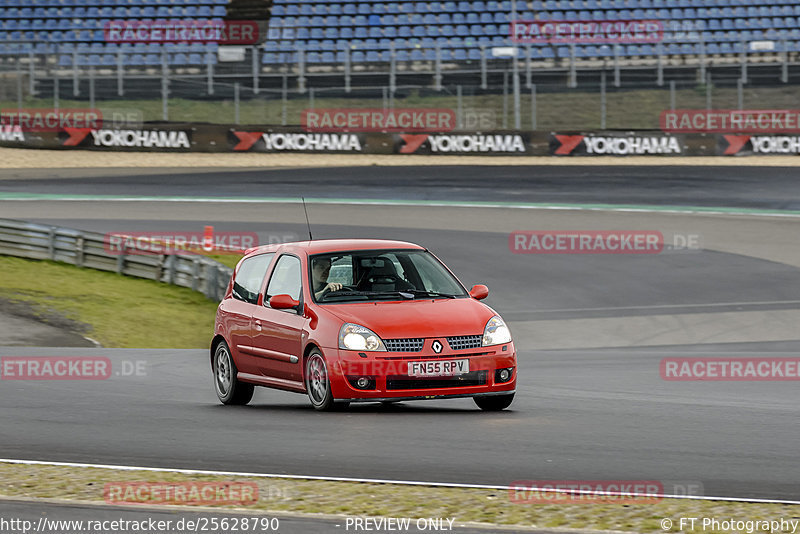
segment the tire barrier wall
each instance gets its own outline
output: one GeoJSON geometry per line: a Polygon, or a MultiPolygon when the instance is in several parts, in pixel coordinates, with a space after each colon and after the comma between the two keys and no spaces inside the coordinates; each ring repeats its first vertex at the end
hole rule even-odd
{"type": "Polygon", "coordinates": [[[299,128],[167,123],[145,123],[136,129],[63,128],[57,131],[35,132],[22,131],[19,127],[0,126],[0,146],[51,149],[75,149],[117,151],[198,152],[254,152],[271,153],[290,152],[309,153],[457,155],[501,155],[570,157],[581,156],[731,156],[800,154],[800,135],[742,134],[671,134],[656,130],[648,131],[525,132],[513,131],[425,133],[342,132],[310,133],[299,128]]]}

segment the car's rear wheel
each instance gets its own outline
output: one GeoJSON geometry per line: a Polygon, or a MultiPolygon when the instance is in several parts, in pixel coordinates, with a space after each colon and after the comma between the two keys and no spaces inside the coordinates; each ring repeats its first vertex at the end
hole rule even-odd
{"type": "Polygon", "coordinates": [[[504,395],[499,395],[487,396],[473,397],[474,402],[481,410],[488,411],[500,411],[510,406],[514,398],[514,393],[504,395]]]}
{"type": "Polygon", "coordinates": [[[345,408],[350,404],[346,402],[335,402],[332,393],[327,363],[321,352],[317,349],[313,349],[306,360],[306,368],[305,377],[308,396],[314,408],[320,411],[328,411],[345,408]]]}
{"type": "Polygon", "coordinates": [[[223,404],[230,405],[246,405],[252,398],[254,391],[254,386],[240,381],[237,378],[238,371],[235,365],[228,346],[225,341],[221,341],[217,346],[215,350],[213,362],[213,370],[215,389],[219,399],[223,404]]]}

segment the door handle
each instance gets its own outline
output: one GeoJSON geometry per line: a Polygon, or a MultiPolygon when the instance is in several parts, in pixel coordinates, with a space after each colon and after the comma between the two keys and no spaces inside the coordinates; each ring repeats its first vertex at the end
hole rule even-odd
{"type": "Polygon", "coordinates": [[[262,328],[262,324],[260,320],[255,320],[255,328],[260,331],[262,328]]]}

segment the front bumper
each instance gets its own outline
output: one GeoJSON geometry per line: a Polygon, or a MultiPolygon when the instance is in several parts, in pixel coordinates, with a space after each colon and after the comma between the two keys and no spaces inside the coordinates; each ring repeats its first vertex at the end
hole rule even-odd
{"type": "Polygon", "coordinates": [[[338,401],[389,401],[480,396],[512,393],[516,390],[517,368],[516,354],[513,343],[459,350],[446,350],[437,355],[430,348],[430,343],[426,342],[424,349],[418,352],[363,352],[334,349],[325,350],[327,356],[335,351],[330,377],[333,396],[338,401]],[[408,363],[464,359],[469,360],[469,374],[429,377],[416,377],[408,375],[408,363]],[[369,389],[358,389],[353,382],[360,377],[369,378],[370,384],[369,389]],[[499,369],[511,369],[511,377],[502,383],[497,374],[499,369]]]}

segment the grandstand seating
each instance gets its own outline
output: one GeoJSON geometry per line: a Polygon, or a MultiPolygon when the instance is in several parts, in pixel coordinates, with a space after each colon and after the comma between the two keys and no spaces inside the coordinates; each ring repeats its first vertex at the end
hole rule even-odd
{"type": "MultiPolygon", "coordinates": [[[[326,62],[345,50],[349,50],[354,62],[385,62],[393,48],[397,60],[430,60],[436,57],[431,51],[439,47],[441,60],[465,61],[481,59],[481,47],[508,46],[512,0],[482,0],[396,1],[368,2],[353,0],[275,0],[270,23],[270,39],[262,58],[264,64],[278,64],[297,60],[297,49],[304,49],[307,63],[326,62]],[[334,56],[320,51],[340,52],[334,56]]],[[[755,41],[774,41],[774,50],[800,51],[800,0],[515,0],[518,20],[661,20],[666,30],[663,44],[620,44],[617,49],[612,45],[576,44],[575,54],[579,59],[615,55],[632,57],[654,56],[659,53],[680,56],[700,54],[739,54],[744,43],[755,41]]],[[[546,44],[530,44],[531,59],[545,59],[554,57],[553,47],[546,44]]],[[[557,46],[558,57],[568,57],[571,51],[565,46],[557,46]]]]}
{"type": "MultiPolygon", "coordinates": [[[[260,53],[262,66],[268,67],[298,60],[298,50],[302,50],[306,64],[341,63],[347,58],[354,63],[384,63],[394,57],[397,62],[441,60],[448,62],[478,61],[483,47],[508,46],[512,6],[522,20],[661,20],[667,30],[662,44],[576,44],[575,55],[579,58],[595,58],[618,54],[624,57],[646,57],[661,53],[678,56],[699,54],[738,54],[751,41],[774,41],[774,51],[800,51],[800,0],[382,0],[274,0],[267,38],[260,53]]],[[[109,20],[191,19],[220,21],[225,15],[228,0],[3,0],[0,9],[0,57],[27,53],[55,55],[57,64],[66,67],[73,65],[103,67],[160,65],[165,51],[170,66],[200,65],[216,62],[217,43],[170,44],[106,43],[103,28],[109,20]]],[[[564,45],[523,44],[535,60],[569,56],[571,50],[564,45]]]]}
{"type": "Polygon", "coordinates": [[[167,53],[168,63],[172,65],[200,65],[217,62],[218,43],[107,43],[103,29],[107,22],[121,20],[184,20],[221,22],[226,13],[227,0],[3,0],[0,9],[0,57],[21,54],[55,54],[58,66],[69,67],[75,64],[84,67],[116,67],[121,60],[123,66],[161,66],[163,52],[167,53]]]}

